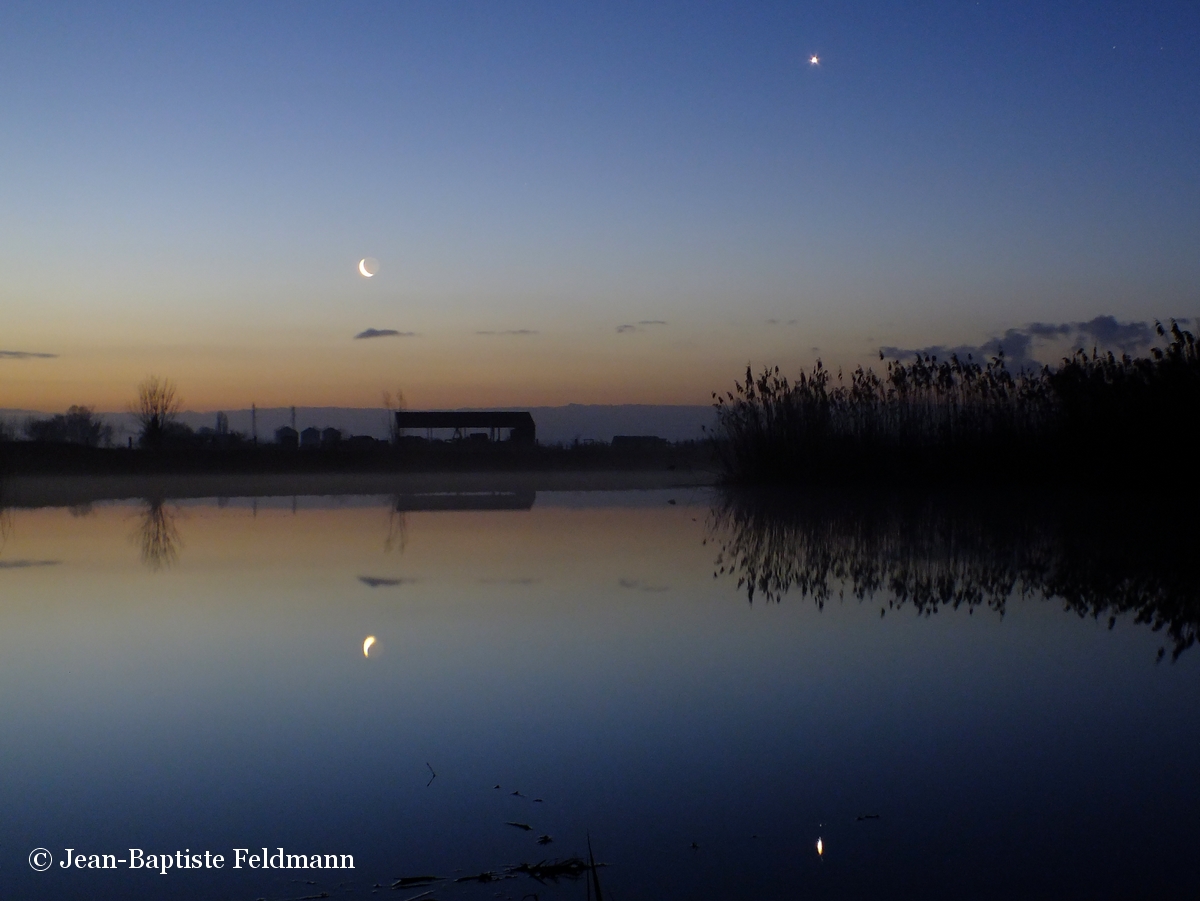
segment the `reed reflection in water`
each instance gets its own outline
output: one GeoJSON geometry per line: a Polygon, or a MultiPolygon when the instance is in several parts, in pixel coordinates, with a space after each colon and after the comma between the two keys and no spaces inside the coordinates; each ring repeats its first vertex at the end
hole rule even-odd
{"type": "Polygon", "coordinates": [[[1110,630],[1124,614],[1165,634],[1168,640],[1157,656],[1177,658],[1195,643],[1200,622],[1200,588],[1195,579],[1196,529],[1168,505],[1149,504],[1142,498],[1104,504],[1094,499],[963,498],[895,496],[883,499],[845,493],[774,494],[727,492],[718,495],[709,518],[709,539],[718,545],[713,578],[735,577],[752,603],[756,596],[778,604],[790,591],[814,600],[819,609],[834,595],[841,598],[848,592],[860,601],[888,595],[880,614],[908,607],[927,617],[944,607],[988,608],[1003,615],[1010,598],[1033,596],[1061,599],[1065,610],[1083,617],[1107,618],[1110,630]]]}

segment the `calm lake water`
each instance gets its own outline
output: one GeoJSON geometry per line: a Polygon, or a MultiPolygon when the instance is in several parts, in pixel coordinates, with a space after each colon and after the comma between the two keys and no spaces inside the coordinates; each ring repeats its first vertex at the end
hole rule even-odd
{"type": "Polygon", "coordinates": [[[4,898],[106,899],[363,897],[464,899],[587,898],[584,880],[540,883],[506,866],[587,855],[589,834],[606,898],[1023,898],[1182,897],[1200,884],[1200,648],[1185,646],[1196,617],[1157,582],[1058,565],[1043,535],[1011,544],[925,518],[882,527],[715,512],[712,492],[664,491],[130,502],[4,511],[0,567],[0,806],[0,884],[4,898]],[[84,854],[224,854],[225,869],[61,869],[66,847],[84,854]],[[232,869],[233,848],[354,856],[353,871],[232,869]],[[1140,603],[1146,590],[1173,619],[1158,630],[1140,603]],[[389,891],[396,879],[424,874],[446,881],[389,891]],[[56,863],[39,874],[26,861],[41,846],[56,863]],[[496,882],[454,882],[487,872],[496,882]]]}

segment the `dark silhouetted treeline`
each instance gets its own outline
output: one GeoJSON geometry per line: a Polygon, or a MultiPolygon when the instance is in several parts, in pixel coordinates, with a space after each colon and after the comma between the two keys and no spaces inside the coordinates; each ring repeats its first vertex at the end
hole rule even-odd
{"type": "Polygon", "coordinates": [[[96,415],[91,408],[84,406],[71,406],[66,413],[44,418],[30,417],[25,421],[23,431],[29,440],[38,442],[75,444],[90,447],[107,447],[112,443],[113,428],[96,415]]]}
{"type": "Polygon", "coordinates": [[[271,442],[256,444],[240,436],[167,429],[156,447],[94,447],[81,444],[38,441],[0,441],[0,475],[125,475],[195,473],[265,473],[352,472],[603,470],[712,470],[712,447],[703,442],[648,447],[622,448],[599,443],[568,446],[523,446],[502,442],[432,442],[410,439],[396,443],[350,439],[315,447],[290,447],[271,442]]]}
{"type": "Polygon", "coordinates": [[[732,483],[807,483],[881,481],[898,485],[913,480],[985,482],[1139,479],[1150,466],[1159,476],[1193,467],[1200,430],[1200,357],[1194,336],[1173,322],[1157,332],[1168,344],[1143,358],[1079,351],[1056,368],[1011,373],[1001,355],[984,364],[972,359],[921,357],[910,363],[888,362],[884,375],[859,367],[846,379],[817,364],[793,383],[773,368],[755,378],[748,367],[745,381],[721,398],[714,394],[718,423],[715,443],[725,477],[732,483]]]}

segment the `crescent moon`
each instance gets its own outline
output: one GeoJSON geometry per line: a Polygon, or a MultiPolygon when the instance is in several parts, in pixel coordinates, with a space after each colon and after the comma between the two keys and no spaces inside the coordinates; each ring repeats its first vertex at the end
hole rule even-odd
{"type": "Polygon", "coordinates": [[[363,258],[358,265],[359,270],[362,276],[369,278],[373,277],[373,273],[367,271],[365,267],[366,259],[367,258],[363,258]]]}
{"type": "Polygon", "coordinates": [[[363,643],[363,649],[364,657],[369,657],[369,650],[376,641],[375,636],[368,636],[363,643]]]}

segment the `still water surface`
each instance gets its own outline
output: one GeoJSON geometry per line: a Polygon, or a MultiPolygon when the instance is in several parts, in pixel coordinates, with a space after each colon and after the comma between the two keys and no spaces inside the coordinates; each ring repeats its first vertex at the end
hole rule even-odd
{"type": "MultiPolygon", "coordinates": [[[[1182,649],[1131,612],[1096,616],[1019,587],[954,605],[900,605],[894,573],[857,598],[854,567],[825,566],[820,605],[787,579],[747,602],[745,537],[701,489],[432,498],[359,497],[117,503],[4,511],[0,567],[0,807],[0,884],[4,898],[366,898],[586,898],[584,880],[540,883],[522,875],[490,882],[452,881],[526,862],[587,855],[589,834],[606,898],[1129,898],[1193,890],[1200,879],[1200,648],[1182,649]],[[227,856],[225,870],[31,870],[26,857],[37,846],[62,854],[210,852],[227,856]],[[354,871],[231,870],[232,848],[354,855],[354,871]],[[391,892],[396,878],[429,874],[446,881],[391,892]]],[[[770,539],[794,547],[798,535],[785,529],[770,539]]],[[[859,556],[885,551],[858,543],[859,556]]]]}

